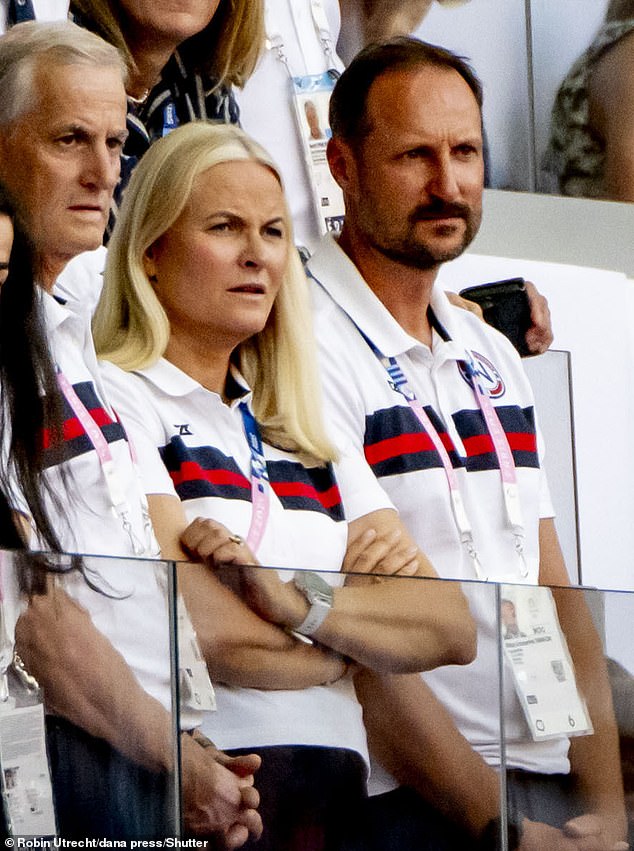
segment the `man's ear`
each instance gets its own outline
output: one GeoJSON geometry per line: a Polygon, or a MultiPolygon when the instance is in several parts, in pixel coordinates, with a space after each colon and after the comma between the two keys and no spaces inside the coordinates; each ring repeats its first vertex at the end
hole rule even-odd
{"type": "Polygon", "coordinates": [[[338,137],[332,137],[329,141],[327,147],[327,158],[331,172],[335,180],[343,192],[345,192],[355,168],[355,159],[350,145],[338,137]]]}

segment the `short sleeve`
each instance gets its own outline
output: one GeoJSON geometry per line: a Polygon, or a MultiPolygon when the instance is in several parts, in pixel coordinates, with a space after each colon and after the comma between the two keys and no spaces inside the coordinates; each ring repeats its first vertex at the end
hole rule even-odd
{"type": "Polygon", "coordinates": [[[348,445],[347,450],[342,451],[338,460],[334,466],[346,518],[350,522],[374,511],[388,508],[395,510],[393,503],[382,488],[363,456],[348,445]]]}
{"type": "Polygon", "coordinates": [[[142,378],[132,373],[126,372],[110,363],[102,362],[100,365],[102,377],[109,401],[124,427],[134,457],[139,470],[145,494],[163,494],[177,497],[171,478],[161,459],[158,449],[164,442],[164,429],[154,406],[151,395],[148,391],[142,378]]]}

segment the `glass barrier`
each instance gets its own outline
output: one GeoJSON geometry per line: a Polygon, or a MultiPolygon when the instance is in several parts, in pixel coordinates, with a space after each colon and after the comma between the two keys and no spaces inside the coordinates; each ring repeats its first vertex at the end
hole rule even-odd
{"type": "Polygon", "coordinates": [[[554,511],[557,519],[557,533],[571,582],[580,585],[581,577],[579,553],[579,525],[576,472],[576,460],[577,446],[575,440],[573,400],[573,387],[570,352],[551,349],[541,356],[523,359],[523,367],[529,379],[535,398],[536,409],[539,413],[539,425],[546,450],[544,464],[554,511]]]}
{"type": "Polygon", "coordinates": [[[628,834],[628,842],[634,841],[634,808],[631,758],[634,729],[634,660],[631,625],[634,614],[634,594],[583,589],[499,585],[499,619],[502,648],[502,686],[504,697],[502,748],[507,822],[510,848],[522,832],[538,847],[555,847],[563,837],[577,841],[581,848],[594,832],[601,838],[598,847],[613,847],[628,834]],[[541,763],[546,767],[542,777],[535,776],[535,765],[541,763]]]}
{"type": "Polygon", "coordinates": [[[214,686],[216,709],[204,714],[201,732],[231,757],[259,756],[262,762],[253,779],[261,798],[260,813],[265,827],[261,840],[244,847],[272,851],[377,851],[472,847],[473,835],[465,828],[469,794],[475,811],[482,793],[486,795],[492,842],[498,829],[499,773],[487,768],[482,782],[474,788],[462,770],[467,759],[481,760],[455,729],[454,721],[485,758],[500,764],[500,689],[496,586],[483,583],[462,583],[400,576],[386,577],[231,567],[214,571],[224,587],[194,565],[179,565],[179,585],[187,601],[214,686]],[[318,631],[315,643],[299,632],[309,597],[324,623],[305,627],[304,632],[318,631]],[[226,600],[227,587],[247,604],[240,611],[226,600]],[[480,622],[476,655],[476,634],[470,608],[480,622]]]}
{"type": "Polygon", "coordinates": [[[25,844],[25,839],[126,841],[162,839],[179,833],[180,797],[177,793],[176,715],[173,711],[173,620],[168,592],[173,570],[163,562],[0,552],[0,770],[6,847],[48,847],[25,844]]]}
{"type": "MultiPolygon", "coordinates": [[[[565,823],[588,811],[578,758],[572,758],[573,774],[568,774],[568,739],[582,756],[588,740],[599,751],[608,785],[591,762],[585,795],[600,794],[608,823],[622,818],[622,790],[610,691],[624,687],[625,699],[614,698],[626,781],[631,783],[632,694],[626,695],[633,667],[630,625],[634,595],[526,586],[402,577],[374,577],[253,568],[228,567],[215,572],[223,587],[191,565],[181,565],[179,578],[214,685],[216,710],[204,713],[201,732],[232,758],[262,760],[254,775],[264,829],[262,838],[243,847],[271,851],[298,849],[341,851],[417,851],[442,848],[515,849],[522,828],[546,849],[565,823]],[[326,610],[314,644],[296,631],[306,604],[295,610],[293,601],[309,595],[326,610]],[[241,616],[235,616],[235,595],[247,603],[241,616]],[[548,716],[540,716],[546,697],[552,700],[548,716]],[[234,594],[230,608],[225,606],[227,588],[234,594]],[[560,687],[554,698],[548,676],[560,687]],[[336,603],[328,617],[330,593],[336,603]],[[477,624],[477,651],[474,645],[474,620],[477,624]]],[[[610,824],[614,840],[619,839],[619,825],[610,824]]]]}
{"type": "Polygon", "coordinates": [[[532,831],[545,848],[551,832],[589,829],[578,815],[601,812],[606,841],[617,842],[624,828],[622,773],[631,831],[634,823],[634,697],[633,594],[396,576],[389,577],[230,567],[213,572],[199,565],[94,558],[46,560],[34,555],[3,553],[0,565],[0,777],[7,838],[42,838],[132,840],[208,841],[206,847],[223,847],[221,833],[257,851],[406,851],[516,848],[519,830],[532,831]],[[306,622],[306,599],[310,599],[312,624],[306,622]],[[265,831],[256,843],[260,817],[265,831]]]}

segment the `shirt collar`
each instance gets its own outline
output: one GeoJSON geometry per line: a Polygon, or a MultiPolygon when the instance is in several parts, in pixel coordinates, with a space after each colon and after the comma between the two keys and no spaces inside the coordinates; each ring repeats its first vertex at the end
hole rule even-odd
{"type": "MultiPolygon", "coordinates": [[[[161,391],[172,397],[183,397],[201,391],[208,393],[212,392],[205,388],[179,368],[164,358],[160,358],[154,365],[136,372],[144,377],[161,391]]],[[[251,391],[247,383],[236,366],[231,364],[227,384],[227,389],[231,398],[229,405],[233,407],[242,401],[250,401],[251,391]]]]}
{"type": "Polygon", "coordinates": [[[69,302],[58,294],[54,287],[52,294],[40,287],[39,289],[47,330],[49,334],[53,332],[64,323],[76,318],[76,314],[71,308],[69,302]]]}
{"type": "MultiPolygon", "coordinates": [[[[367,284],[354,264],[331,235],[326,235],[307,265],[310,274],[386,357],[396,357],[417,348],[429,349],[405,331],[367,284]]],[[[449,301],[441,285],[435,281],[430,302],[437,324],[436,330],[446,350],[445,356],[461,359],[464,355],[463,351],[453,340],[456,327],[454,308],[449,301]]]]}

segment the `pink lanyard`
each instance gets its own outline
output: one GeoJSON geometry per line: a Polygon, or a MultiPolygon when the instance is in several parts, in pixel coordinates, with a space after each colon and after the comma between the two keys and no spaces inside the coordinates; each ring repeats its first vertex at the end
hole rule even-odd
{"type": "Polygon", "coordinates": [[[243,422],[243,426],[249,447],[251,459],[251,485],[252,515],[246,543],[255,556],[259,547],[267,525],[270,507],[270,486],[267,467],[259,427],[246,402],[240,402],[239,407],[243,422]]]}
{"type": "MultiPolygon", "coordinates": [[[[120,520],[123,528],[130,540],[135,556],[159,556],[159,551],[156,545],[150,519],[148,503],[143,487],[138,487],[144,525],[144,541],[140,540],[134,531],[131,521],[131,508],[118,474],[108,442],[92,416],[78,396],[68,378],[58,368],[57,377],[60,390],[74,413],[96,452],[114,513],[120,520]]],[[[134,449],[128,436],[127,443],[134,469],[140,484],[140,478],[134,449]]]]}
{"type": "MultiPolygon", "coordinates": [[[[458,479],[448,453],[437,430],[410,386],[396,358],[383,356],[367,336],[363,335],[373,351],[388,373],[390,386],[404,397],[407,403],[429,436],[441,460],[448,483],[453,516],[461,541],[470,556],[477,576],[483,580],[488,578],[481,563],[474,543],[472,527],[466,512],[459,487],[458,479]]],[[[486,423],[498,461],[501,477],[506,515],[515,540],[515,549],[520,561],[520,574],[523,579],[528,575],[528,566],[525,559],[523,546],[524,530],[514,461],[507,437],[495,410],[480,384],[471,354],[467,352],[467,371],[473,391],[486,423]]]]}
{"type": "Polygon", "coordinates": [[[515,539],[515,549],[520,561],[520,574],[522,578],[527,578],[529,572],[524,553],[524,528],[520,497],[514,460],[507,436],[502,426],[498,415],[488,396],[483,389],[471,353],[466,351],[467,359],[467,372],[490,435],[498,461],[507,520],[515,539]]]}
{"type": "MultiPolygon", "coordinates": [[[[348,312],[339,306],[348,317],[387,372],[389,385],[404,398],[430,438],[441,460],[448,484],[453,517],[462,543],[471,559],[478,579],[488,579],[479,558],[473,538],[473,530],[464,505],[456,473],[440,436],[412,389],[396,358],[385,356],[361,328],[348,312]]],[[[524,529],[514,461],[507,438],[496,411],[479,382],[471,353],[466,351],[466,365],[471,386],[487,426],[499,464],[506,516],[515,540],[515,549],[520,562],[520,577],[526,578],[529,572],[524,553],[524,529]]],[[[308,268],[307,274],[329,295],[328,291],[308,268]]]]}

